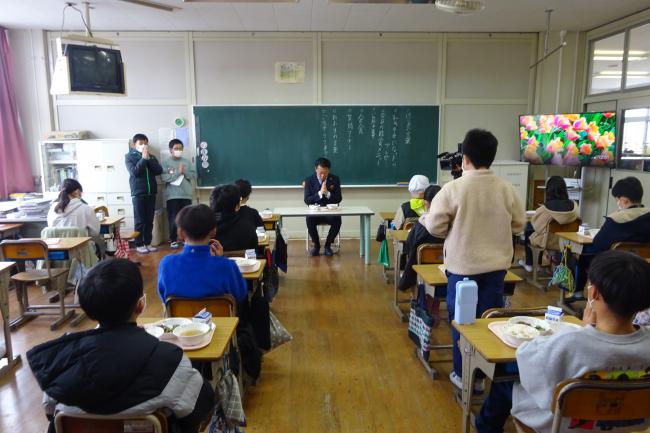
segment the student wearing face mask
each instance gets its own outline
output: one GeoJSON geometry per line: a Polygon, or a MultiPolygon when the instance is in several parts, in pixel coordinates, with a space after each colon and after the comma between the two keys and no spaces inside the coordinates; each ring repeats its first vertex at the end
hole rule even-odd
{"type": "Polygon", "coordinates": [[[183,207],[191,205],[193,194],[193,183],[196,178],[196,172],[194,166],[188,159],[184,157],[184,146],[181,140],[177,139],[173,139],[169,142],[170,158],[163,160],[161,180],[165,183],[164,198],[166,202],[170,234],[170,247],[176,250],[179,246],[177,235],[176,217],[183,207]],[[182,179],[179,185],[179,179],[182,175],[182,179]]]}
{"type": "Polygon", "coordinates": [[[143,134],[136,134],[133,138],[133,146],[125,157],[125,165],[130,175],[129,180],[134,211],[135,228],[140,234],[135,240],[138,253],[144,254],[158,250],[151,245],[155,206],[156,202],[157,184],[155,177],[162,174],[162,168],[157,159],[150,152],[147,136],[143,134]]]}
{"type": "Polygon", "coordinates": [[[87,230],[90,236],[99,236],[100,224],[95,214],[94,209],[87,204],[82,198],[82,186],[76,179],[65,179],[62,185],[58,199],[53,202],[47,217],[48,227],[76,227],[87,230]]]}

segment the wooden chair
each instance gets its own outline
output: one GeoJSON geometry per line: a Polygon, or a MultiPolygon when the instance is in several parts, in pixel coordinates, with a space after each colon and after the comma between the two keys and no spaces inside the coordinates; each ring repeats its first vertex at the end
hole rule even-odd
{"type": "Polygon", "coordinates": [[[237,306],[235,298],[230,293],[215,297],[209,297],[197,299],[183,298],[172,296],[168,297],[165,302],[166,317],[192,317],[201,310],[205,308],[215,317],[233,317],[237,315],[237,306]]]}
{"type": "Polygon", "coordinates": [[[547,307],[530,307],[528,308],[514,308],[516,309],[508,308],[492,308],[487,310],[483,312],[481,318],[508,318],[518,316],[544,316],[547,310],[547,307]]]}
{"type": "MultiPolygon", "coordinates": [[[[538,274],[539,270],[539,263],[540,255],[545,251],[551,251],[555,252],[557,251],[539,248],[531,245],[533,260],[532,266],[533,270],[533,274],[531,284],[546,291],[546,285],[541,284],[538,274]]],[[[557,221],[553,220],[549,223],[548,234],[554,234],[560,232],[577,232],[579,227],[583,221],[579,218],[572,222],[565,224],[559,224],[557,221]]],[[[551,278],[545,278],[546,281],[551,278]]]]}
{"type": "Polygon", "coordinates": [[[39,315],[60,315],[60,318],[51,325],[52,330],[56,329],[66,320],[74,314],[73,309],[66,314],[65,295],[66,288],[65,281],[69,268],[52,268],[50,265],[48,247],[44,241],[40,240],[5,240],[0,243],[0,250],[4,259],[19,262],[43,260],[45,269],[29,269],[11,276],[11,280],[16,284],[16,295],[22,316],[11,323],[11,330],[15,329],[21,324],[30,320],[39,315]],[[59,303],[58,312],[45,312],[39,310],[51,310],[57,307],[50,305],[30,305],[28,297],[28,285],[37,283],[47,288],[47,291],[57,290],[59,303]]]}
{"type": "MultiPolygon", "coordinates": [[[[551,407],[554,416],[551,433],[559,433],[563,418],[604,422],[620,422],[650,418],[650,377],[641,379],[609,380],[573,379],[566,380],[556,385],[551,407]]],[[[518,432],[530,433],[535,431],[517,419],[513,417],[518,432]]]]}
{"type": "Polygon", "coordinates": [[[415,224],[418,220],[417,218],[407,218],[407,219],[402,226],[402,230],[411,230],[415,224]]]}
{"type": "Polygon", "coordinates": [[[630,242],[618,242],[611,245],[610,249],[614,250],[630,252],[639,256],[645,259],[650,259],[650,243],[630,242]]]}
{"type": "Polygon", "coordinates": [[[56,433],[121,433],[130,431],[134,431],[146,433],[168,433],[168,427],[167,418],[160,409],[152,414],[140,415],[103,415],[58,413],[55,418],[55,429],[56,433]]]}
{"type": "Polygon", "coordinates": [[[427,243],[419,246],[417,250],[417,264],[440,264],[444,263],[444,244],[440,243],[440,244],[427,243]]]}

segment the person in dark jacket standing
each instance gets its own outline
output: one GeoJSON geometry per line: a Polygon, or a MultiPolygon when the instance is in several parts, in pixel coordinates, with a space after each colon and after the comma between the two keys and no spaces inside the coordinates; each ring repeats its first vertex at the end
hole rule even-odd
{"type": "Polygon", "coordinates": [[[129,180],[134,211],[135,229],[141,234],[135,239],[138,252],[144,254],[158,250],[151,245],[157,189],[157,183],[155,177],[162,174],[162,167],[156,158],[150,152],[147,137],[143,134],[135,134],[133,138],[133,146],[125,157],[126,167],[130,175],[129,180]]]}
{"type": "MultiPolygon", "coordinates": [[[[156,339],[136,324],[136,319],[144,310],[146,305],[142,277],[136,264],[124,259],[116,259],[101,262],[93,267],[81,282],[78,292],[81,307],[90,318],[99,322],[99,328],[81,332],[68,334],[37,346],[26,352],[29,365],[39,385],[45,394],[43,401],[50,422],[57,412],[87,413],[102,415],[141,415],[163,408],[170,411],[170,432],[196,433],[201,423],[209,417],[214,409],[215,395],[210,385],[192,365],[179,346],[156,339]]],[[[51,421],[49,431],[54,433],[54,426],[51,421]]]]}
{"type": "Polygon", "coordinates": [[[212,190],[210,197],[210,207],[215,214],[217,223],[216,238],[222,245],[224,251],[234,251],[252,249],[256,249],[258,241],[255,224],[240,212],[240,202],[241,198],[239,188],[235,185],[229,184],[217,186],[212,190]]]}
{"type": "MultiPolygon", "coordinates": [[[[325,206],[329,204],[338,204],[342,201],[341,186],[339,177],[330,173],[331,163],[328,159],[322,157],[315,160],[315,172],[304,180],[304,202],[308,205],[312,205],[325,206]]],[[[309,234],[313,244],[313,248],[309,251],[311,256],[316,256],[320,255],[320,238],[317,228],[318,224],[328,224],[330,227],[324,249],[324,256],[333,256],[331,245],[338,235],[341,225],[341,216],[307,216],[306,221],[309,234]]]]}

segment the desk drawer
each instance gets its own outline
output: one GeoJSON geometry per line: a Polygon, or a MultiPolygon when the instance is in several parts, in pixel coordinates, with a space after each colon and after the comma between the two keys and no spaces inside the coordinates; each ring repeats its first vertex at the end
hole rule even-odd
{"type": "Polygon", "coordinates": [[[124,192],[122,193],[109,193],[105,196],[107,196],[107,205],[116,205],[121,206],[128,205],[132,205],[132,200],[129,192],[124,192]]]}
{"type": "Polygon", "coordinates": [[[133,213],[133,206],[130,204],[126,205],[109,205],[108,207],[110,216],[122,217],[129,218],[133,218],[134,214],[133,213]]]}

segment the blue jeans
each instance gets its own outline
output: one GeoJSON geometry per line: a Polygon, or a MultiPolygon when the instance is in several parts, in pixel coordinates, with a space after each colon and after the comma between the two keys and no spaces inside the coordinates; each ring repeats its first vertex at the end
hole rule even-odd
{"type": "MultiPolygon", "coordinates": [[[[466,277],[477,282],[478,290],[478,300],[476,313],[476,317],[480,317],[483,312],[491,308],[503,307],[504,281],[506,270],[474,275],[458,275],[446,272],[448,281],[446,303],[447,301],[448,317],[450,324],[454,318],[455,310],[456,283],[466,277]]],[[[453,360],[453,369],[458,376],[462,377],[462,358],[458,346],[459,334],[452,326],[452,332],[453,348],[452,352],[453,360]]]]}
{"type": "Polygon", "coordinates": [[[512,392],[514,382],[506,382],[492,383],[490,391],[484,402],[480,412],[476,419],[476,427],[477,433],[503,433],[503,428],[506,421],[510,414],[512,406],[512,392]]]}

